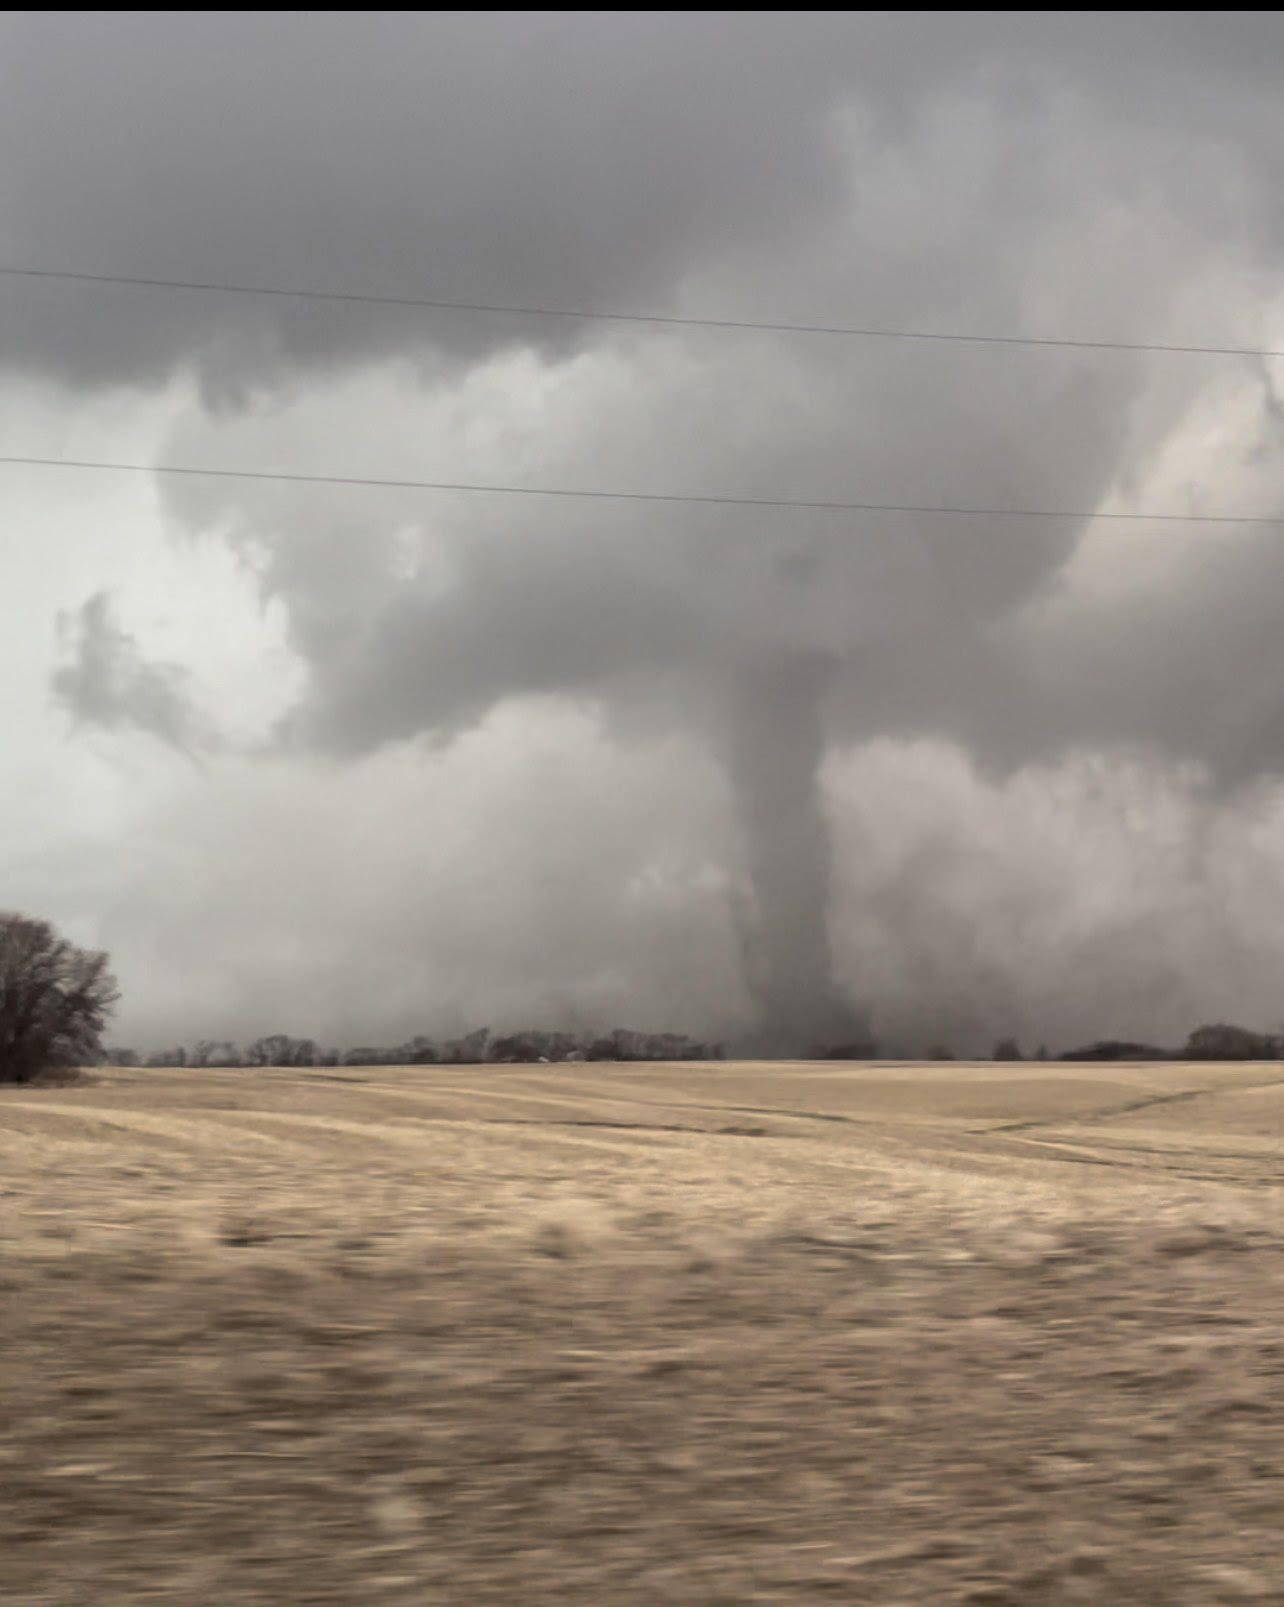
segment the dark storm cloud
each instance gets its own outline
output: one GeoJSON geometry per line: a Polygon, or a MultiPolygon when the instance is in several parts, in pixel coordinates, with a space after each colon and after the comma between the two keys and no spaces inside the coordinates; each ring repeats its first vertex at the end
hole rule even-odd
{"type": "MultiPolygon", "coordinates": [[[[0,23],[0,258],[37,266],[544,306],[681,311],[937,329],[1255,344],[1282,254],[1277,198],[1284,175],[1284,31],[1275,16],[565,14],[252,16],[14,15],[0,23]]],[[[834,1014],[822,968],[827,853],[814,773],[834,736],[945,735],[1000,768],[1078,744],[1147,744],[1202,759],[1229,782],[1274,769],[1284,728],[1284,661],[1269,605],[1284,581],[1284,547],[1273,538],[1218,549],[1162,594],[1038,616],[1085,533],[1086,522],[829,514],[508,501],[435,504],[335,492],[260,493],[224,483],[173,488],[170,507],[253,546],[311,676],[287,737],[351,756],[406,737],[456,734],[513,693],[548,692],[598,700],[615,716],[701,729],[733,778],[759,907],[760,1000],[781,1027],[834,1014]],[[409,527],[434,562],[407,575],[394,538],[409,527]]],[[[319,373],[410,356],[429,399],[481,371],[497,351],[533,346],[584,403],[565,440],[492,456],[481,479],[718,494],[1085,511],[1145,478],[1167,434],[1209,382],[1211,359],[653,331],[518,317],[492,318],[10,280],[0,284],[6,362],[78,385],[149,384],[192,369],[226,425],[193,436],[214,461],[264,394],[305,395],[319,373]],[[566,360],[575,353],[624,368],[630,382],[602,393],[566,360]]],[[[1275,398],[1267,375],[1260,436],[1242,450],[1257,506],[1277,506],[1275,398]]],[[[310,467],[359,473],[388,418],[365,414],[310,467]]],[[[429,442],[397,472],[440,462],[429,442]]]]}
{"type": "MultiPolygon", "coordinates": [[[[549,306],[663,305],[701,255],[766,240],[834,202],[840,170],[825,121],[844,72],[824,46],[836,26],[821,19],[802,31],[780,19],[512,14],[164,15],[14,15],[4,25],[0,137],[5,258],[50,267],[549,306]]],[[[522,320],[434,319],[366,309],[121,290],[85,291],[27,284],[6,286],[9,357],[86,382],[149,381],[199,357],[214,384],[230,389],[266,370],[401,349],[416,336],[467,351],[530,336],[522,320]]],[[[562,326],[543,323],[539,334],[557,340],[562,326]]]]}
{"type": "MultiPolygon", "coordinates": [[[[0,20],[0,247],[11,265],[536,305],[667,309],[686,280],[707,262],[740,257],[752,282],[755,254],[833,214],[845,182],[833,116],[846,102],[860,102],[887,146],[908,139],[935,96],[956,85],[980,87],[1018,142],[1023,114],[1057,93],[1087,94],[1112,116],[1166,133],[1207,133],[1269,181],[1281,158],[1260,135],[1280,128],[1274,102],[1281,30],[1273,16],[1145,16],[600,14],[17,13],[0,20]]],[[[423,315],[183,293],[16,283],[4,286],[5,358],[83,382],[150,381],[197,359],[211,384],[232,394],[256,376],[307,363],[402,349],[415,337],[467,352],[526,337],[559,338],[559,324],[423,315]]],[[[1218,192],[1172,150],[1169,181],[1185,187],[1188,204],[1218,212],[1218,192]]],[[[778,317],[831,311],[785,302],[758,309],[778,317]]],[[[949,283],[956,265],[924,264],[925,277],[949,283]]]]}

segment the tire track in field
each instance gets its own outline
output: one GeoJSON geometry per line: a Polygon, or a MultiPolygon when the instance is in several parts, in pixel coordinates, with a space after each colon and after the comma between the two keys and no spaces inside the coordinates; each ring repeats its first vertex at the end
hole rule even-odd
{"type": "Polygon", "coordinates": [[[28,1111],[46,1120],[33,1124],[32,1130],[40,1136],[57,1142],[78,1140],[63,1140],[55,1129],[62,1122],[80,1123],[89,1132],[89,1137],[78,1141],[115,1147],[111,1135],[120,1131],[145,1138],[178,1140],[184,1147],[195,1151],[230,1147],[223,1141],[231,1134],[272,1147],[284,1144],[296,1149],[308,1146],[218,1120],[214,1113],[200,1113],[199,1118],[159,1115],[137,1110],[105,1110],[96,1106],[71,1106],[51,1103],[6,1101],[0,1111],[28,1111]],[[94,1129],[102,1129],[102,1140],[94,1136],[94,1129]]]}

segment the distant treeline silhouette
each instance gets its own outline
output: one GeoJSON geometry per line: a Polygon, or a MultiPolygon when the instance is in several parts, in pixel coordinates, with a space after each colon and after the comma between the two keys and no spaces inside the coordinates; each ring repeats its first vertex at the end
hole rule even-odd
{"type": "MultiPolygon", "coordinates": [[[[599,1034],[533,1029],[502,1035],[483,1028],[456,1039],[438,1041],[419,1035],[395,1046],[362,1046],[343,1050],[321,1047],[312,1039],[272,1033],[243,1046],[228,1040],[200,1040],[190,1048],[180,1045],[145,1054],[115,1045],[102,1052],[106,1064],[125,1066],[219,1068],[501,1064],[721,1060],[727,1057],[725,1046],[676,1033],[650,1033],[618,1028],[599,1034]]],[[[1165,1048],[1135,1041],[1106,1039],[1062,1052],[1057,1058],[1063,1062],[1253,1061],[1284,1059],[1284,1034],[1264,1034],[1227,1023],[1203,1025],[1190,1034],[1183,1048],[1165,1048]]],[[[812,1049],[806,1058],[844,1060],[870,1059],[878,1053],[873,1044],[812,1049]]],[[[997,1042],[989,1058],[998,1062],[1053,1059],[1042,1045],[1035,1056],[1024,1056],[1017,1041],[1009,1036],[997,1042]]],[[[957,1058],[948,1047],[937,1045],[924,1058],[946,1062],[957,1058]]]]}
{"type": "Polygon", "coordinates": [[[189,1048],[181,1045],[142,1055],[132,1049],[113,1046],[104,1051],[105,1063],[121,1066],[175,1066],[219,1068],[254,1067],[321,1067],[444,1064],[722,1060],[724,1047],[674,1033],[648,1033],[619,1028],[600,1034],[581,1034],[564,1031],[532,1030],[496,1035],[483,1028],[457,1039],[438,1042],[421,1035],[394,1046],[360,1046],[343,1051],[320,1047],[314,1040],[273,1033],[242,1046],[227,1040],[201,1040],[189,1048]]]}
{"type": "Polygon", "coordinates": [[[1167,1049],[1141,1043],[1107,1040],[1063,1053],[1060,1058],[1065,1061],[1252,1061],[1284,1059],[1284,1034],[1264,1034],[1231,1024],[1219,1023],[1201,1026],[1191,1033],[1182,1049],[1167,1049]]]}

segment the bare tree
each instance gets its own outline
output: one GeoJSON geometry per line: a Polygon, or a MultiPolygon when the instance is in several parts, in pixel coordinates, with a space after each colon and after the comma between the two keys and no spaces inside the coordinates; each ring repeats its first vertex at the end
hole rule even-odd
{"type": "Polygon", "coordinates": [[[168,1069],[185,1067],[187,1063],[187,1052],[184,1046],[178,1045],[151,1052],[146,1059],[145,1064],[148,1069],[168,1069]]]}
{"type": "Polygon", "coordinates": [[[242,1056],[236,1045],[229,1040],[213,1040],[203,1039],[198,1041],[188,1057],[188,1065],[193,1068],[205,1068],[228,1069],[242,1066],[242,1056]]]}
{"type": "Polygon", "coordinates": [[[1279,1059],[1279,1039],[1230,1024],[1218,1023],[1201,1026],[1189,1035],[1185,1051],[1186,1058],[1199,1061],[1216,1060],[1257,1061],[1279,1059]]]}
{"type": "Polygon", "coordinates": [[[105,953],[83,950],[57,935],[49,923],[12,913],[0,913],[0,1082],[27,1083],[43,1073],[96,1063],[102,1058],[101,1034],[120,997],[105,953]]]}
{"type": "Polygon", "coordinates": [[[286,1034],[270,1034],[251,1043],[245,1051],[246,1059],[251,1066],[272,1067],[276,1068],[289,1067],[316,1066],[320,1061],[321,1051],[312,1039],[296,1039],[286,1034]]]}

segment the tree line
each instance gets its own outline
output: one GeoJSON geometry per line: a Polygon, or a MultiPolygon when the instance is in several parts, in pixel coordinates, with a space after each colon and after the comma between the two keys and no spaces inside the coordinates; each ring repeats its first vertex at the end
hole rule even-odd
{"type": "Polygon", "coordinates": [[[438,1042],[421,1034],[394,1046],[362,1046],[343,1050],[320,1047],[315,1040],[277,1033],[263,1036],[243,1046],[228,1040],[201,1040],[191,1047],[180,1045],[143,1055],[126,1047],[110,1046],[102,1052],[106,1063],[119,1066],[175,1066],[204,1068],[303,1067],[505,1063],[711,1060],[724,1058],[723,1047],[680,1034],[642,1032],[621,1028],[597,1034],[535,1029],[495,1035],[485,1027],[460,1038],[438,1042]]]}
{"type": "MultiPolygon", "coordinates": [[[[0,912],[0,1082],[20,1083],[94,1064],[206,1067],[319,1067],[392,1065],[721,1060],[724,1046],[673,1033],[649,1033],[620,1028],[598,1034],[536,1029],[494,1035],[487,1027],[440,1043],[420,1034],[396,1046],[323,1049],[314,1040],[280,1033],[267,1034],[242,1047],[228,1040],[201,1039],[189,1049],[181,1045],[144,1055],[122,1046],[103,1047],[103,1033],[120,997],[105,952],[85,950],[57,934],[47,921],[0,912]]],[[[1267,1035],[1224,1022],[1197,1027],[1182,1049],[1169,1050],[1137,1042],[1103,1040],[1059,1055],[1061,1061],[1255,1061],[1284,1059],[1284,1032],[1267,1035]]],[[[834,1059],[872,1058],[872,1044],[817,1050],[814,1055],[834,1059]]],[[[993,1060],[1022,1061],[1018,1041],[1007,1037],[994,1046],[993,1060]]],[[[930,1059],[953,1059],[947,1047],[931,1050],[930,1059]]],[[[1042,1047],[1035,1058],[1048,1059],[1042,1047]]]]}
{"type": "MultiPolygon", "coordinates": [[[[191,1049],[181,1045],[142,1055],[128,1048],[110,1047],[101,1053],[105,1063],[121,1066],[238,1068],[243,1067],[355,1067],[387,1065],[665,1061],[723,1060],[726,1047],[679,1034],[638,1032],[619,1028],[597,1035],[535,1029],[495,1036],[486,1028],[457,1039],[438,1042],[420,1035],[394,1046],[323,1049],[313,1040],[272,1033],[242,1047],[228,1040],[199,1040],[191,1049]]],[[[1115,1062],[1258,1061],[1284,1059],[1284,1033],[1265,1034],[1224,1022],[1197,1027],[1181,1047],[1167,1048],[1126,1040],[1102,1040],[1052,1056],[1044,1046],[1028,1056],[1014,1038],[999,1039],[988,1059],[998,1062],[1115,1062]]],[[[816,1049],[808,1058],[838,1060],[877,1059],[876,1047],[816,1049]]],[[[948,1047],[937,1045],[927,1053],[927,1060],[952,1061],[958,1058],[948,1047]]]]}

